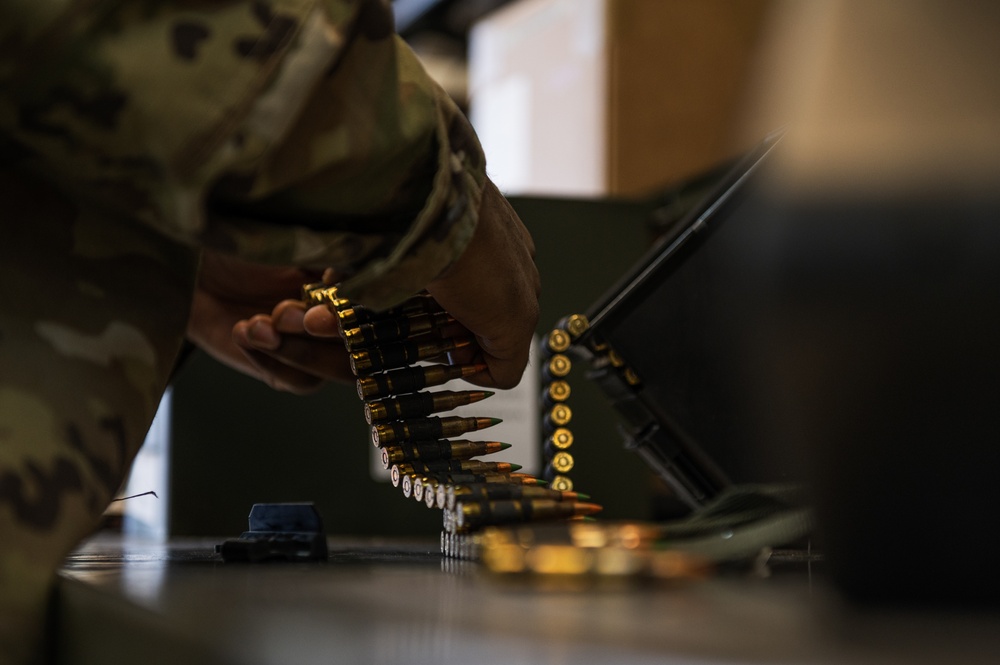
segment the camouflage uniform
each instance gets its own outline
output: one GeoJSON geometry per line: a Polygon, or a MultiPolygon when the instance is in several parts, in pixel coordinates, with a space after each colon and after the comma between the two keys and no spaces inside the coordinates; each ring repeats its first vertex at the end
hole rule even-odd
{"type": "Polygon", "coordinates": [[[343,291],[357,301],[378,307],[394,303],[418,290],[458,256],[472,235],[485,175],[481,150],[463,115],[431,81],[395,34],[387,0],[347,0],[66,2],[38,0],[0,4],[0,256],[0,662],[24,659],[28,637],[37,627],[53,572],[70,549],[94,528],[107,503],[120,484],[154,413],[183,338],[200,247],[211,247],[256,261],[344,271],[343,291]]]}

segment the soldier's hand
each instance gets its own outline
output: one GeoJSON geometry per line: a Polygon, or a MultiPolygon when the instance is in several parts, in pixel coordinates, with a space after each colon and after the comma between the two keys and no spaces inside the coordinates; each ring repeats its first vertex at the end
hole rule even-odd
{"type": "Polygon", "coordinates": [[[474,336],[479,345],[475,356],[453,359],[459,362],[482,361],[489,367],[485,375],[475,375],[469,380],[480,385],[510,388],[519,382],[527,363],[532,338],[539,316],[540,279],[534,260],[535,247],[531,236],[507,201],[491,182],[487,182],[483,195],[478,226],[472,240],[463,254],[449,269],[426,287],[427,291],[474,336]]]}
{"type": "Polygon", "coordinates": [[[308,309],[298,298],[302,284],[316,280],[316,276],[295,268],[282,268],[258,265],[206,250],[188,324],[188,338],[218,360],[277,389],[297,393],[313,392],[330,379],[348,381],[353,379],[344,347],[339,337],[335,320],[325,306],[308,309]]]}

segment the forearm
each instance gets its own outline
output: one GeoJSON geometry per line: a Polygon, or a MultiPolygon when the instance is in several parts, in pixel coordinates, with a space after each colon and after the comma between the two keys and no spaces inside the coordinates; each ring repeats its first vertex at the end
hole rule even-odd
{"type": "Polygon", "coordinates": [[[135,12],[125,3],[89,3],[71,14],[45,13],[54,3],[41,2],[30,14],[0,9],[4,34],[19,46],[0,58],[0,129],[30,152],[41,169],[67,189],[179,238],[259,262],[317,268],[334,267],[347,276],[343,288],[358,300],[375,307],[386,306],[421,288],[457,258],[473,234],[484,175],[482,152],[465,119],[423,71],[412,54],[394,34],[387,2],[190,3],[157,5],[154,11],[135,12]]]}

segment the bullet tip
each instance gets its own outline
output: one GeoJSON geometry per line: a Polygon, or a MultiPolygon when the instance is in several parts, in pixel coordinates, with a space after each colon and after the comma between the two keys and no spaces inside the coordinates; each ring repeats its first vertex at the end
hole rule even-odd
{"type": "Polygon", "coordinates": [[[504,450],[508,449],[512,447],[512,444],[508,443],[501,442],[500,445],[500,450],[504,450]]]}
{"type": "Polygon", "coordinates": [[[576,504],[576,514],[589,515],[595,514],[603,510],[603,507],[597,504],[589,503],[580,503],[576,504]]]}

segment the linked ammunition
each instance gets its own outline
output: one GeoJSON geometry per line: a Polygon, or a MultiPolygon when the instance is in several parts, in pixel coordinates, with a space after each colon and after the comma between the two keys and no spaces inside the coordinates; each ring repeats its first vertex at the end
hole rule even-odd
{"type": "Polygon", "coordinates": [[[524,473],[491,473],[481,474],[458,472],[440,472],[423,474],[440,483],[449,484],[477,484],[481,483],[498,484],[533,485],[545,485],[546,481],[524,473]]]}
{"type": "Polygon", "coordinates": [[[302,289],[302,299],[308,306],[327,305],[331,310],[336,311],[349,305],[349,301],[339,296],[337,286],[321,283],[305,284],[302,289]]]}
{"type": "Polygon", "coordinates": [[[456,547],[457,551],[456,553],[458,558],[464,560],[479,560],[482,543],[481,534],[477,533],[457,533],[455,536],[457,543],[456,547]]]}
{"type": "Polygon", "coordinates": [[[358,394],[363,401],[373,397],[382,397],[414,392],[425,388],[443,384],[449,381],[468,377],[486,370],[486,364],[458,365],[436,365],[409,367],[392,370],[381,374],[360,378],[357,382],[358,394]]]}
{"type": "Polygon", "coordinates": [[[572,480],[566,476],[562,475],[554,475],[549,482],[549,488],[555,490],[568,492],[572,491],[574,486],[572,480]]]}
{"type": "Polygon", "coordinates": [[[430,472],[422,472],[398,465],[393,465],[390,469],[390,480],[394,487],[400,488],[406,498],[411,498],[416,480],[421,479],[421,485],[433,485],[436,489],[439,484],[448,484],[455,482],[508,483],[518,481],[513,481],[510,474],[497,472],[482,474],[478,474],[471,472],[450,472],[446,471],[430,472]]]}
{"type": "Polygon", "coordinates": [[[453,537],[452,547],[453,545],[454,556],[459,557],[460,555],[459,548],[461,536],[469,534],[473,527],[461,527],[457,525],[457,518],[454,511],[445,511],[452,513],[452,518],[448,521],[446,521],[443,527],[451,533],[453,537]]]}
{"type": "Polygon", "coordinates": [[[461,534],[457,533],[457,530],[454,525],[454,519],[451,526],[450,541],[450,556],[455,559],[461,559],[461,534]]]}
{"type": "Polygon", "coordinates": [[[495,525],[522,522],[572,518],[572,517],[593,515],[601,511],[602,507],[597,504],[567,501],[555,501],[543,499],[527,499],[523,500],[510,500],[471,502],[459,501],[456,505],[455,512],[456,528],[475,528],[484,524],[495,525]]]}
{"type": "Polygon", "coordinates": [[[456,338],[447,340],[429,341],[405,341],[349,352],[350,366],[355,375],[366,375],[412,364],[422,360],[439,356],[471,345],[472,341],[468,338],[456,338]]]}
{"type": "Polygon", "coordinates": [[[543,478],[551,484],[557,477],[565,477],[565,474],[572,470],[574,463],[572,456],[564,452],[560,452],[555,455],[547,464],[542,474],[543,478]]]}
{"type": "MultiPolygon", "coordinates": [[[[476,417],[433,417],[429,415],[484,400],[494,393],[482,390],[418,392],[425,388],[486,371],[486,365],[453,366],[448,364],[417,366],[418,362],[439,358],[473,344],[470,338],[439,339],[437,331],[455,322],[430,296],[422,295],[382,314],[355,305],[340,295],[337,287],[322,283],[303,286],[303,299],[310,304],[327,304],[336,315],[354,374],[358,376],[357,391],[363,401],[373,443],[382,448],[382,463],[390,469],[390,480],[407,496],[443,511],[442,551],[474,558],[479,536],[466,534],[480,525],[543,519],[583,519],[601,509],[598,505],[581,503],[582,494],[543,488],[545,481],[517,471],[518,465],[472,459],[510,447],[499,442],[454,441],[450,438],[501,423],[500,418],[476,417]],[[446,508],[449,499],[454,509],[446,508]]],[[[572,468],[572,457],[563,450],[572,443],[572,434],[565,427],[573,415],[565,403],[571,387],[564,379],[571,370],[571,361],[564,353],[588,327],[586,317],[576,316],[565,319],[544,343],[546,385],[543,401],[551,407],[546,417],[547,445],[556,451],[548,455],[550,470],[572,468]]]]}
{"type": "Polygon", "coordinates": [[[568,424],[572,418],[572,410],[565,404],[559,403],[554,405],[546,415],[543,421],[543,426],[548,432],[564,426],[568,424]]]}
{"type": "Polygon", "coordinates": [[[335,285],[328,284],[325,282],[322,281],[318,282],[308,283],[301,286],[301,296],[303,300],[307,299],[310,292],[317,289],[326,288],[335,285]]]}
{"type": "Polygon", "coordinates": [[[369,425],[379,421],[407,418],[420,418],[436,412],[452,410],[457,407],[481,401],[493,395],[491,391],[474,390],[457,392],[453,391],[422,392],[400,395],[394,398],[387,398],[365,403],[364,409],[365,417],[369,425]]]}
{"type": "Polygon", "coordinates": [[[435,505],[439,508],[443,509],[445,506],[447,488],[451,486],[451,484],[437,480],[435,480],[436,484],[435,489],[435,505]]]}
{"type": "Polygon", "coordinates": [[[412,495],[415,474],[401,474],[396,470],[391,471],[391,477],[400,479],[400,488],[404,497],[409,499],[412,495]]]}
{"type": "Polygon", "coordinates": [[[304,284],[301,289],[301,298],[303,302],[309,303],[313,297],[313,293],[323,289],[331,288],[333,286],[322,282],[304,284]]]}
{"type": "Polygon", "coordinates": [[[399,441],[410,440],[424,440],[453,437],[472,431],[478,431],[498,424],[503,421],[499,418],[481,417],[463,417],[453,416],[443,418],[433,417],[415,420],[395,421],[388,423],[373,425],[371,429],[371,439],[376,448],[399,441]]]}
{"type": "Polygon", "coordinates": [[[510,448],[512,444],[492,441],[449,440],[445,439],[436,441],[405,443],[397,445],[383,447],[381,451],[381,457],[384,468],[389,468],[390,464],[417,460],[428,461],[446,459],[463,459],[495,453],[510,448]]]}
{"type": "Polygon", "coordinates": [[[413,297],[400,305],[383,312],[378,312],[356,305],[340,309],[337,313],[338,317],[338,323],[342,331],[367,323],[392,319],[417,314],[442,312],[441,307],[433,298],[427,295],[413,297]]]}
{"type": "Polygon", "coordinates": [[[580,337],[589,327],[589,322],[586,316],[577,314],[566,317],[557,323],[556,328],[566,330],[573,339],[580,337]]]}
{"type": "Polygon", "coordinates": [[[451,534],[456,533],[456,512],[453,510],[444,510],[442,514],[443,519],[442,522],[442,526],[443,530],[451,534]]]}
{"type": "Polygon", "coordinates": [[[422,502],[429,508],[435,508],[436,487],[440,484],[432,478],[425,476],[421,476],[414,480],[414,497],[418,502],[422,502]]]}
{"type": "Polygon", "coordinates": [[[568,333],[564,330],[557,328],[549,333],[545,340],[545,346],[543,350],[552,353],[562,353],[568,350],[571,344],[572,340],[568,333]]]}
{"type": "Polygon", "coordinates": [[[394,464],[391,468],[391,474],[417,474],[421,475],[442,473],[507,474],[514,472],[521,468],[520,465],[503,462],[488,462],[476,460],[439,460],[428,462],[419,461],[394,464]]]}
{"type": "MultiPolygon", "coordinates": [[[[511,477],[511,482],[517,482],[526,485],[546,485],[548,482],[525,473],[512,473],[508,475],[511,477]]],[[[454,482],[462,482],[457,480],[454,482]]]]}
{"type": "Polygon", "coordinates": [[[544,405],[550,407],[557,403],[565,402],[569,397],[571,391],[569,383],[564,380],[555,380],[548,385],[543,392],[542,397],[542,401],[544,405]]]}
{"type": "Polygon", "coordinates": [[[572,366],[569,357],[560,353],[552,356],[548,360],[543,368],[543,376],[548,380],[563,378],[569,374],[572,366]]]}
{"type": "Polygon", "coordinates": [[[433,313],[423,313],[385,319],[374,320],[343,331],[342,338],[349,349],[356,349],[375,344],[382,344],[425,334],[454,322],[453,317],[443,311],[433,313]]]}
{"type": "Polygon", "coordinates": [[[415,474],[406,474],[402,476],[401,484],[401,488],[405,497],[408,498],[412,497],[415,501],[425,503],[427,502],[427,495],[431,495],[431,500],[427,507],[434,507],[433,498],[437,482],[431,478],[425,475],[415,474]]]}
{"type": "Polygon", "coordinates": [[[424,489],[429,478],[422,476],[413,476],[413,490],[412,495],[415,501],[422,504],[424,495],[424,489]]]}
{"type": "Polygon", "coordinates": [[[574,459],[571,454],[565,451],[560,451],[554,455],[549,463],[552,468],[559,474],[565,474],[572,470],[574,463],[574,459]]]}
{"type": "Polygon", "coordinates": [[[587,519],[554,523],[488,528],[476,534],[480,536],[482,561],[486,568],[495,573],[531,574],[545,576],[585,576],[589,578],[607,577],[620,580],[626,577],[657,578],[676,580],[704,579],[712,570],[710,563],[702,556],[668,547],[660,547],[662,534],[658,529],[643,523],[599,524],[587,519]]]}
{"type": "Polygon", "coordinates": [[[544,452],[547,460],[557,452],[561,450],[567,450],[572,446],[574,439],[572,432],[566,428],[556,428],[547,438],[544,445],[544,452]]]}
{"type": "Polygon", "coordinates": [[[446,486],[444,505],[451,509],[455,507],[456,501],[468,499],[472,501],[491,500],[538,499],[546,499],[558,501],[572,501],[589,499],[589,496],[575,492],[565,492],[543,487],[507,485],[468,484],[454,485],[446,486]]]}
{"type": "Polygon", "coordinates": [[[547,439],[551,441],[553,446],[562,450],[567,449],[573,444],[574,438],[571,430],[564,428],[556,428],[547,439]]]}
{"type": "Polygon", "coordinates": [[[404,474],[401,474],[399,469],[397,466],[393,466],[390,470],[390,480],[393,486],[397,488],[400,487],[404,474]]]}

